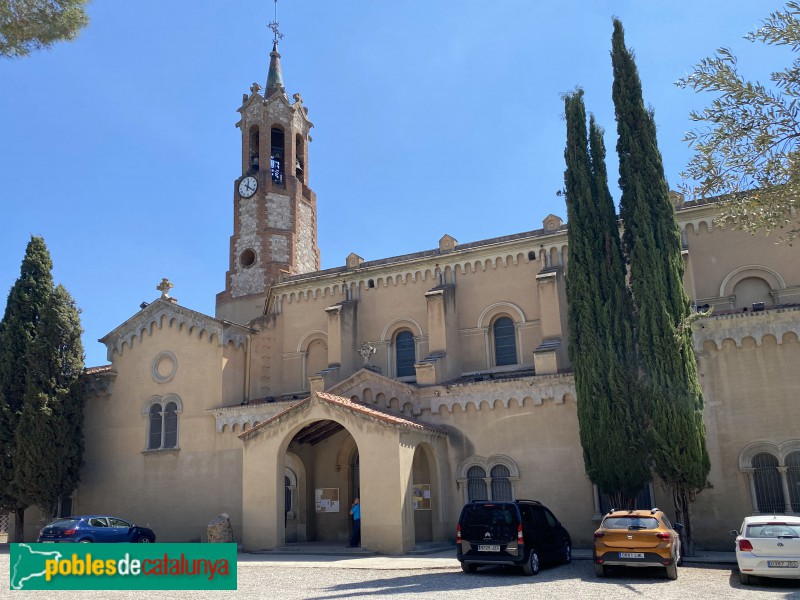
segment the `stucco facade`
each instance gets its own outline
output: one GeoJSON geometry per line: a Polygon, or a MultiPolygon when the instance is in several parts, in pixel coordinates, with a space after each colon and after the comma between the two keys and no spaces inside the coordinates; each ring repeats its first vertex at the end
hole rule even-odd
{"type": "MultiPolygon", "coordinates": [[[[73,497],[73,513],[116,513],[155,529],[160,541],[202,540],[208,520],[223,512],[230,514],[238,542],[252,551],[312,540],[346,544],[351,530],[348,510],[355,495],[362,503],[362,545],[378,552],[404,553],[421,543],[452,541],[461,504],[474,497],[539,499],[550,507],[568,528],[576,546],[588,546],[604,503],[584,472],[578,432],[575,385],[568,358],[565,281],[568,270],[567,225],[554,215],[543,216],[541,229],[462,244],[445,233],[429,250],[368,262],[352,252],[340,267],[319,271],[316,197],[308,186],[309,120],[299,94],[291,101],[284,92],[275,49],[265,94],[255,84],[241,106],[242,173],[234,183],[229,269],[213,318],[179,305],[165,293],[102,339],[111,364],[87,370],[86,459],[81,485],[73,497]],[[245,176],[257,180],[257,190],[246,198],[238,191],[245,176]]],[[[696,306],[714,307],[713,315],[693,322],[694,344],[703,389],[712,486],[693,503],[697,547],[728,548],[727,534],[745,515],[764,510],[800,513],[800,413],[797,409],[796,373],[800,364],[800,262],[793,247],[776,245],[773,239],[715,228],[713,202],[682,203],[674,198],[683,238],[686,289],[696,306]]],[[[649,502],[671,512],[671,495],[655,480],[649,488],[649,502]]],[[[29,518],[27,540],[42,523],[29,518]]]]}

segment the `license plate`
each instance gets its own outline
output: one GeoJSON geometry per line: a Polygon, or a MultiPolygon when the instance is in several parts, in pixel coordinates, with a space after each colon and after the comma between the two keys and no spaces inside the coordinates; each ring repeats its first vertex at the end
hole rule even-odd
{"type": "Polygon", "coordinates": [[[768,561],[768,568],[798,568],[798,561],[768,561]]]}
{"type": "Polygon", "coordinates": [[[479,545],[478,547],[478,551],[483,552],[499,552],[500,550],[500,545],[479,545]]]}
{"type": "Polygon", "coordinates": [[[644,553],[632,553],[620,552],[619,554],[619,558],[624,559],[643,559],[644,557],[644,553]]]}

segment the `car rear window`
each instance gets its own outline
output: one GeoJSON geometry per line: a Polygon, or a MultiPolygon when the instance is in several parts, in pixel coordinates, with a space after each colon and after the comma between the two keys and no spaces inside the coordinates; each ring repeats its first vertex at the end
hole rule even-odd
{"type": "Polygon", "coordinates": [[[65,518],[61,519],[58,519],[48,524],[48,527],[64,527],[68,528],[78,523],[80,521],[77,519],[70,519],[65,518]]]}
{"type": "Polygon", "coordinates": [[[465,527],[487,527],[493,524],[498,525],[516,525],[518,521],[516,508],[512,505],[467,505],[462,514],[461,524],[465,527]]]}
{"type": "Polygon", "coordinates": [[[652,517],[622,516],[624,517],[607,517],[603,522],[602,526],[608,529],[626,530],[653,529],[657,529],[659,526],[658,518],[652,517]]]}
{"type": "Polygon", "coordinates": [[[800,524],[791,524],[775,522],[769,523],[755,523],[747,525],[746,537],[751,538],[766,538],[789,537],[800,537],[800,524]]]}

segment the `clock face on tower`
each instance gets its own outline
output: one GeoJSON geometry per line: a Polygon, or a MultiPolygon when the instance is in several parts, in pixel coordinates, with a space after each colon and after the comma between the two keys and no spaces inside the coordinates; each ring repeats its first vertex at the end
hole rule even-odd
{"type": "Polygon", "coordinates": [[[247,176],[241,180],[238,187],[238,191],[241,197],[245,198],[249,198],[256,192],[257,188],[257,181],[255,177],[251,176],[247,176]]]}

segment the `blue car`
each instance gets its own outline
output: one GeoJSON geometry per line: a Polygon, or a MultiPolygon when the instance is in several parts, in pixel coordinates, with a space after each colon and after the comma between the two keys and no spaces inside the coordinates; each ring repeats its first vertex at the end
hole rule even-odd
{"type": "Polygon", "coordinates": [[[115,543],[119,542],[138,543],[154,543],[156,538],[155,533],[149,528],[137,526],[120,518],[102,515],[85,515],[58,518],[47,525],[41,530],[37,542],[41,543],[115,543]]]}

